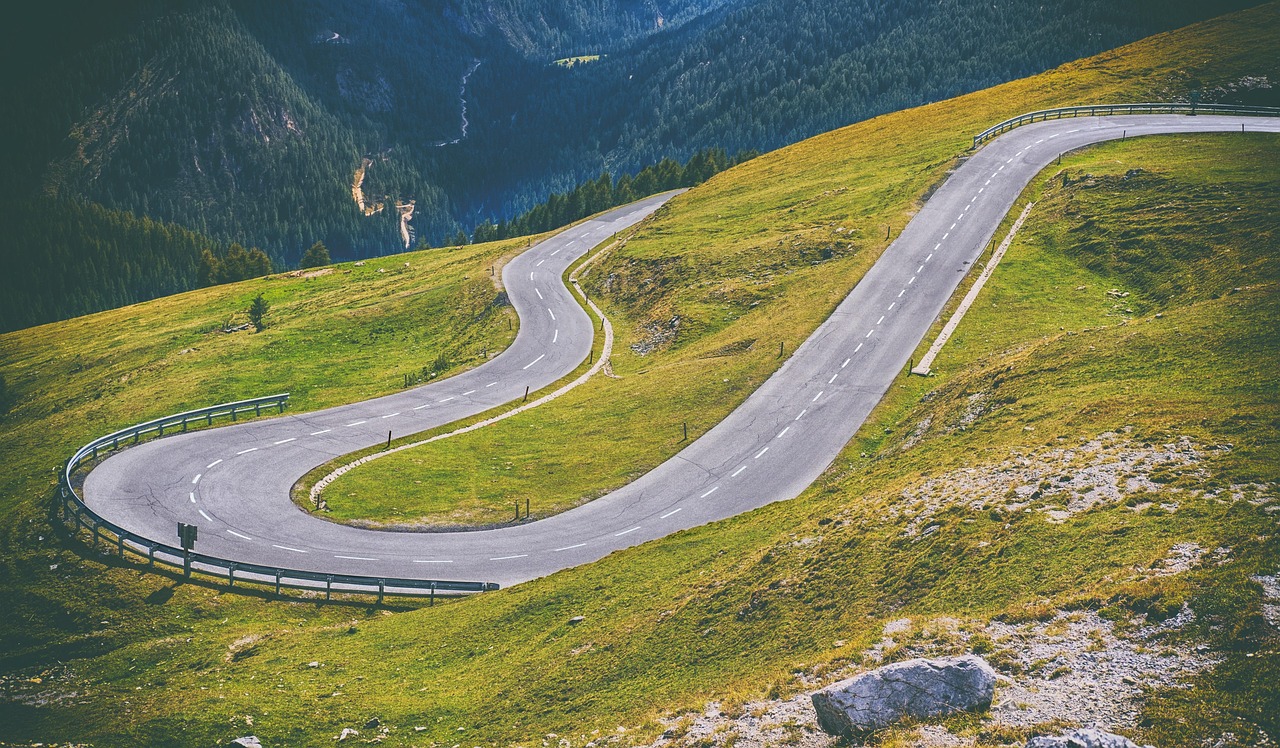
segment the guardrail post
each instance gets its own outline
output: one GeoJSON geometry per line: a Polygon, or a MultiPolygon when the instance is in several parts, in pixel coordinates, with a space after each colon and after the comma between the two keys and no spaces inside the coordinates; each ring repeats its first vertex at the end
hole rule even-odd
{"type": "Polygon", "coordinates": [[[282,415],[285,405],[285,398],[279,398],[277,405],[278,404],[279,411],[282,415]]]}
{"type": "Polygon", "coordinates": [[[238,421],[237,414],[237,408],[233,405],[230,412],[233,421],[238,421]]]}
{"type": "Polygon", "coordinates": [[[96,445],[95,444],[92,448],[92,459],[96,461],[98,456],[98,449],[96,445]]]}
{"type": "Polygon", "coordinates": [[[117,535],[118,554],[123,561],[125,553],[124,540],[122,535],[117,535]]]}
{"type": "Polygon", "coordinates": [[[163,437],[164,433],[164,425],[165,424],[161,423],[157,426],[158,432],[158,437],[163,437]]]}
{"type": "Polygon", "coordinates": [[[148,545],[148,563],[149,567],[154,568],[155,564],[155,558],[156,544],[153,543],[148,545]]]}
{"type": "Polygon", "coordinates": [[[113,438],[113,443],[112,445],[113,451],[119,449],[119,439],[118,435],[113,438]]]}
{"type": "Polygon", "coordinates": [[[434,606],[435,599],[436,595],[436,583],[433,581],[430,586],[430,601],[429,605],[434,606]]]}
{"type": "Polygon", "coordinates": [[[183,432],[187,432],[188,428],[188,420],[184,416],[181,423],[183,432]]]}
{"type": "Polygon", "coordinates": [[[228,576],[229,588],[234,588],[234,573],[237,567],[237,563],[231,562],[228,567],[228,576]]]}
{"type": "Polygon", "coordinates": [[[383,602],[385,590],[385,580],[380,578],[378,581],[378,591],[377,604],[381,605],[383,602]]]}
{"type": "Polygon", "coordinates": [[[276,569],[275,578],[275,594],[278,598],[281,593],[281,585],[282,569],[276,569]]]}
{"type": "Polygon", "coordinates": [[[136,429],[133,432],[134,442],[135,446],[139,441],[140,437],[140,431],[136,429]]]}
{"type": "Polygon", "coordinates": [[[96,521],[94,521],[92,529],[93,533],[93,548],[96,552],[98,544],[100,533],[100,527],[96,521]]]}
{"type": "Polygon", "coordinates": [[[211,410],[206,413],[206,424],[211,426],[212,422],[212,410],[211,410]]]}
{"type": "Polygon", "coordinates": [[[184,578],[190,578],[191,572],[191,564],[190,551],[185,549],[184,550],[184,578]]]}
{"type": "Polygon", "coordinates": [[[261,415],[261,403],[255,403],[254,405],[255,411],[255,415],[257,416],[261,415]]]}
{"type": "Polygon", "coordinates": [[[333,575],[328,575],[326,579],[326,601],[329,601],[331,599],[331,595],[333,579],[333,575]]]}

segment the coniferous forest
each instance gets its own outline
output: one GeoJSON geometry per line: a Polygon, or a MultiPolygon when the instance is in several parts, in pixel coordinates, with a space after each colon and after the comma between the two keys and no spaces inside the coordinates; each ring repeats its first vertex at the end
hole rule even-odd
{"type": "Polygon", "coordinates": [[[321,241],[335,261],[546,230],[645,194],[696,183],[741,158],[882,113],[975,90],[1251,3],[1245,0],[1221,3],[1083,0],[1049,5],[1029,0],[662,0],[449,0],[440,3],[354,4],[330,0],[278,2],[128,0],[105,7],[82,0],[51,0],[23,14],[7,50],[6,101],[19,103],[4,125],[4,256],[18,272],[5,276],[0,332],[277,269],[297,268],[306,250],[321,241]],[[409,247],[401,239],[400,208],[413,204],[409,247]]]}

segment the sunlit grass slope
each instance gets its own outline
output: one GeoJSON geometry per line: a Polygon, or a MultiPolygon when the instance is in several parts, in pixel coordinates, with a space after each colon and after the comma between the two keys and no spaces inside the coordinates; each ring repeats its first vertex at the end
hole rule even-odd
{"type": "MultiPolygon", "coordinates": [[[[242,374],[214,346],[327,344],[354,324],[330,319],[347,301],[340,277],[250,282],[0,337],[0,370],[19,397],[1,425],[3,517],[0,741],[89,741],[100,746],[217,744],[253,732],[267,745],[328,745],[341,730],[379,717],[390,745],[537,745],[551,731],[579,745],[608,733],[633,743],[655,738],[665,713],[805,689],[800,674],[823,674],[860,660],[890,619],[947,616],[975,628],[997,614],[1021,621],[1059,607],[1095,609],[1121,624],[1139,613],[1163,617],[1189,602],[1197,619],[1162,646],[1206,647],[1223,661],[1200,675],[1193,689],[1152,692],[1134,737],[1161,745],[1198,744],[1231,731],[1238,746],[1256,743],[1259,725],[1274,733],[1280,644],[1261,616],[1256,574],[1275,574],[1279,551],[1274,517],[1248,500],[1275,488],[1278,423],[1276,226],[1279,196],[1275,139],[1235,135],[1129,141],[1069,156],[1031,189],[1040,201],[1020,239],[937,365],[939,378],[905,380],[827,475],[801,498],[649,544],[513,589],[407,613],[241,597],[115,566],[55,537],[43,515],[56,466],[72,446],[101,431],[199,403],[291,388],[305,408],[391,391],[437,355],[425,341],[421,358],[380,343],[367,355],[351,342],[346,372],[291,354],[309,380],[245,353],[242,374]],[[939,506],[922,530],[906,497],[961,468],[994,473],[1004,461],[1094,439],[1109,431],[1128,444],[1193,443],[1203,457],[1195,466],[1158,473],[1156,489],[1049,522],[1057,498],[1048,494],[1013,512],[986,494],[939,506]],[[275,304],[275,333],[201,336],[261,290],[275,304]],[[1143,576],[1179,542],[1232,550],[1222,559],[1173,576],[1143,576]],[[303,312],[310,283],[335,283],[334,295],[303,312]],[[1203,493],[1247,483],[1243,501],[1203,493]]],[[[662,406],[641,370],[665,366],[669,378],[750,336],[760,342],[689,380],[748,389],[776,365],[772,341],[796,339],[835,301],[881,244],[880,221],[898,226],[975,130],[1025,108],[1102,99],[1155,98],[1193,75],[1205,82],[1274,73],[1275,5],[1144,43],[1040,77],[902,115],[902,135],[878,121],[807,142],[721,176],[681,200],[593,276],[597,298],[612,275],[611,308],[634,343],[647,322],[687,319],[674,341],[617,368],[643,413],[662,406]],[[824,261],[838,226],[856,234],[824,261]],[[837,268],[848,274],[841,286],[819,277],[837,268]]],[[[482,247],[385,260],[377,284],[396,284],[396,265],[441,262],[430,283],[454,282],[437,314],[447,316],[501,249],[482,247]]],[[[418,283],[368,288],[358,341],[381,329],[423,334],[426,312],[396,295],[418,283]]],[[[509,334],[495,316],[453,358],[473,355],[487,334],[493,351],[509,334]]],[[[971,721],[951,725],[989,745],[1001,741],[971,721]]]]}
{"type": "Polygon", "coordinates": [[[685,447],[683,423],[693,439],[722,419],[783,363],[778,346],[788,353],[820,323],[882,252],[887,231],[900,231],[929,187],[941,181],[977,132],[1018,112],[1083,103],[1162,100],[1185,95],[1192,84],[1209,87],[1250,74],[1276,75],[1280,66],[1271,51],[1280,41],[1280,13],[1272,6],[1252,13],[1158,37],[1037,76],[945,102],[885,116],[806,141],[720,175],[666,208],[655,222],[585,275],[584,284],[610,316],[619,334],[612,361],[616,379],[600,379],[539,410],[483,430],[400,453],[348,472],[325,491],[331,519],[393,524],[478,524],[509,521],[513,502],[529,503],[535,517],[556,513],[603,494],[643,474],[685,447]]]}

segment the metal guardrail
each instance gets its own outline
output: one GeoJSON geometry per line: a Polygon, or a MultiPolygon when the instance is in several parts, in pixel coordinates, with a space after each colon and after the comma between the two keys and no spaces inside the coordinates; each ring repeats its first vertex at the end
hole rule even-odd
{"type": "Polygon", "coordinates": [[[1026,113],[997,124],[974,137],[973,148],[994,137],[1024,124],[1045,120],[1084,116],[1100,116],[1122,114],[1171,114],[1182,113],[1190,115],[1203,114],[1229,114],[1249,116],[1280,116],[1280,108],[1256,106],[1172,102],[1168,103],[1143,103],[1063,107],[1026,113]]]}
{"type": "Polygon", "coordinates": [[[283,587],[324,593],[327,601],[334,592],[376,594],[379,603],[388,595],[430,596],[433,602],[437,592],[481,592],[499,589],[497,583],[417,579],[325,573],[239,562],[184,550],[131,532],[103,518],[87,506],[73,488],[73,477],[77,469],[87,461],[95,461],[100,453],[118,450],[122,445],[137,444],[143,435],[155,433],[158,439],[168,430],[171,434],[185,432],[193,425],[212,425],[214,417],[238,420],[239,415],[252,411],[256,415],[275,407],[281,414],[290,395],[285,393],[224,404],[177,414],[135,425],[96,439],[80,448],[65,464],[59,479],[59,514],[64,525],[70,523],[74,534],[86,529],[92,534],[94,548],[104,541],[115,546],[122,560],[128,551],[146,559],[149,568],[159,564],[181,569],[187,577],[194,571],[219,578],[224,577],[231,589],[239,582],[272,586],[277,596],[283,587]]]}

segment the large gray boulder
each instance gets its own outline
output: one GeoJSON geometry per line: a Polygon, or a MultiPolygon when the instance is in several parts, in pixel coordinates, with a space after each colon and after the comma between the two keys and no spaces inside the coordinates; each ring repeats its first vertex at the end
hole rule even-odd
{"type": "Polygon", "coordinates": [[[1070,731],[1059,736],[1041,736],[1032,738],[1026,743],[1026,748],[1141,748],[1136,744],[1124,737],[1092,728],[1084,728],[1070,731]]]}
{"type": "Polygon", "coordinates": [[[997,673],[981,658],[971,654],[955,658],[918,659],[892,664],[828,686],[811,695],[821,729],[832,735],[858,735],[887,727],[905,718],[925,719],[965,711],[983,711],[989,707],[993,698],[997,673]]]}

